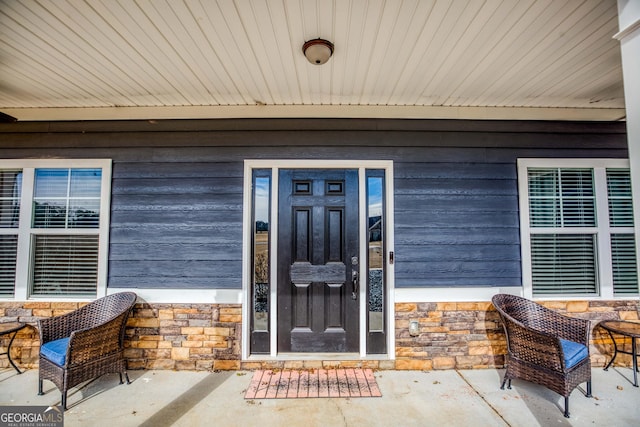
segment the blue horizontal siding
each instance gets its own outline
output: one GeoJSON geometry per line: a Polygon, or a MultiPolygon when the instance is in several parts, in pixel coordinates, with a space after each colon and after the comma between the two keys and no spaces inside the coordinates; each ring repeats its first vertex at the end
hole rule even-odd
{"type": "MultiPolygon", "coordinates": [[[[135,163],[114,165],[109,285],[119,287],[133,286],[205,288],[210,287],[241,287],[242,190],[241,163],[192,163],[176,161],[169,163],[141,163],[137,177],[135,163]]],[[[517,183],[515,163],[395,162],[396,286],[405,287],[470,285],[489,286],[520,285],[517,183]]],[[[467,149],[451,148],[446,155],[438,148],[439,155],[425,156],[425,149],[411,148],[413,154],[408,156],[412,160],[422,157],[448,159],[457,156],[466,159],[467,149]]]]}
{"type": "Polygon", "coordinates": [[[224,120],[136,122],[18,123],[0,126],[0,146],[4,158],[113,158],[108,286],[162,288],[241,288],[243,183],[243,159],[379,159],[394,160],[396,287],[467,286],[515,286],[521,285],[517,171],[516,160],[525,157],[550,158],[627,158],[625,123],[592,123],[398,120],[249,120],[224,120]]]}
{"type": "Polygon", "coordinates": [[[242,203],[243,167],[241,162],[181,162],[182,155],[176,154],[173,162],[132,162],[114,163],[112,188],[109,287],[188,288],[241,288],[242,236],[242,203]]]}
{"type": "Polygon", "coordinates": [[[395,230],[396,287],[464,286],[520,286],[521,281],[517,181],[516,163],[485,163],[478,161],[474,163],[468,162],[417,162],[395,164],[395,230]]]}

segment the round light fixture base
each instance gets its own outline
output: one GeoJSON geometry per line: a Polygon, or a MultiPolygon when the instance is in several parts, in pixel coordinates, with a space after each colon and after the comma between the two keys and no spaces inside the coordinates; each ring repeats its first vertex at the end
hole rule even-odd
{"type": "Polygon", "coordinates": [[[334,44],[326,40],[318,38],[317,39],[310,40],[304,43],[302,50],[305,56],[309,62],[315,65],[321,65],[325,63],[329,60],[333,53],[334,49],[334,44]]]}

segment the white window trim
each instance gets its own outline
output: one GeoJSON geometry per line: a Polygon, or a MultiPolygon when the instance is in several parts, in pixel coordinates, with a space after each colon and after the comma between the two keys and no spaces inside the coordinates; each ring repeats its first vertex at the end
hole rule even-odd
{"type": "MultiPolygon", "coordinates": [[[[543,299],[566,300],[578,298],[585,300],[614,299],[637,299],[637,296],[614,297],[611,257],[610,238],[610,230],[608,212],[608,196],[606,178],[606,169],[624,168],[629,170],[630,162],[626,159],[568,159],[525,158],[517,160],[520,225],[522,278],[524,297],[533,299],[531,252],[531,232],[529,210],[528,168],[589,168],[594,170],[594,180],[596,199],[596,207],[597,227],[587,228],[579,227],[579,234],[592,232],[596,235],[597,243],[598,295],[566,295],[540,296],[535,299],[543,299]]],[[[575,232],[577,228],[567,228],[560,232],[570,233],[575,232]]],[[[628,228],[628,233],[633,233],[634,228],[628,228]]],[[[616,229],[623,231],[622,227],[616,229]]]]}
{"type": "Polygon", "coordinates": [[[0,300],[27,300],[50,299],[66,301],[85,301],[91,298],[75,298],[51,295],[43,296],[29,296],[29,282],[31,265],[31,237],[35,230],[31,226],[31,222],[33,206],[33,190],[35,169],[42,168],[100,168],[102,172],[101,183],[100,221],[98,229],[47,229],[47,234],[97,234],[99,238],[97,284],[97,298],[106,295],[107,283],[110,213],[112,165],[112,159],[0,159],[0,169],[22,169],[23,173],[22,189],[21,194],[19,228],[0,228],[0,234],[18,234],[18,243],[16,269],[16,280],[14,298],[1,298],[0,300]]]}

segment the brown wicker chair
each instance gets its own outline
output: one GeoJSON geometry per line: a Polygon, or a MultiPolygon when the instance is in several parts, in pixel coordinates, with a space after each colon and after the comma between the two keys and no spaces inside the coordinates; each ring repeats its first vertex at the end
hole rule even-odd
{"type": "Polygon", "coordinates": [[[507,380],[511,389],[511,379],[518,378],[541,385],[563,396],[565,400],[564,416],[569,418],[569,395],[580,383],[587,382],[586,397],[591,397],[591,367],[589,353],[589,332],[590,328],[588,320],[569,317],[558,313],[527,299],[512,295],[498,294],[493,297],[492,301],[502,320],[506,335],[508,355],[506,370],[501,387],[503,390],[507,380]]]}
{"type": "Polygon", "coordinates": [[[96,300],[70,313],[50,318],[45,318],[38,321],[40,337],[39,378],[38,394],[43,395],[43,380],[47,379],[53,382],[62,394],[61,403],[66,411],[67,393],[70,388],[90,379],[109,373],[119,373],[121,385],[123,372],[129,384],[124,357],[124,337],[126,321],[136,302],[136,293],[124,292],[110,295],[96,300]]]}

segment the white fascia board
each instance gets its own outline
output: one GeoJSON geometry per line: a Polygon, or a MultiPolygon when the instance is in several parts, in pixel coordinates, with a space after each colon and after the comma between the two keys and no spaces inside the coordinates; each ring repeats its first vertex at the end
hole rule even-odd
{"type": "Polygon", "coordinates": [[[2,112],[23,121],[122,120],[206,119],[245,118],[359,118],[412,119],[452,119],[475,120],[542,120],[565,121],[610,121],[625,120],[626,110],[622,108],[559,108],[529,107],[465,107],[443,106],[397,106],[319,105],[293,105],[247,106],[238,106],[196,106],[106,107],[84,108],[79,107],[33,108],[5,108],[2,112]]]}

